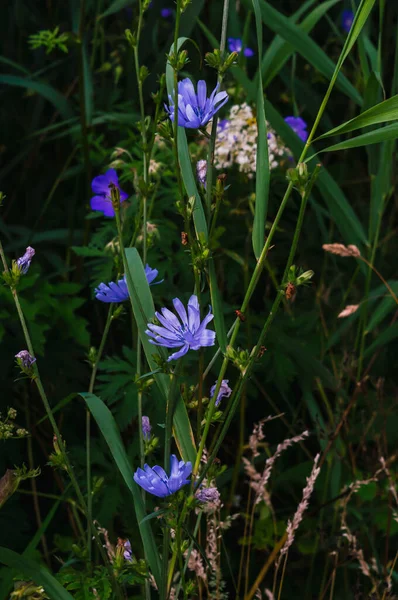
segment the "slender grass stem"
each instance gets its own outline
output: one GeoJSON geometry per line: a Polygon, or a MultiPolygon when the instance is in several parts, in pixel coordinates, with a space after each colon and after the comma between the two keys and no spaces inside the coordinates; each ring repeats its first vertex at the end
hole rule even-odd
{"type": "MultiPolygon", "coordinates": [[[[49,420],[57,440],[58,445],[65,467],[74,489],[78,500],[87,519],[87,524],[88,528],[94,536],[102,558],[108,570],[113,589],[117,598],[121,598],[120,591],[115,575],[105,552],[97,531],[92,522],[88,521],[88,508],[75,475],[63,442],[62,437],[56,422],[50,405],[41,380],[37,361],[32,365],[33,373],[33,379],[42,401],[49,420]]],[[[12,293],[29,353],[34,357],[35,355],[31,339],[16,289],[11,289],[12,293]]],[[[9,271],[2,244],[0,240],[0,257],[5,271],[9,271]]]]}
{"type": "MultiPolygon", "coordinates": [[[[92,477],[91,472],[91,414],[88,408],[86,410],[86,475],[87,497],[87,514],[88,520],[91,524],[93,521],[92,508],[92,492],[91,481],[92,477]]],[[[89,385],[88,392],[93,393],[99,363],[101,359],[112,320],[113,304],[110,304],[104,330],[102,336],[99,349],[93,365],[89,385]]],[[[92,537],[90,527],[88,527],[87,534],[87,543],[89,563],[91,559],[91,543],[92,537]]]]}

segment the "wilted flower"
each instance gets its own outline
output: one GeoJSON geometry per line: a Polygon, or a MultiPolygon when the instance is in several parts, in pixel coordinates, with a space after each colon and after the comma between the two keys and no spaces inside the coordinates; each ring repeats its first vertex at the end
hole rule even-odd
{"type": "Polygon", "coordinates": [[[152,468],[145,464],[144,469],[138,468],[134,475],[134,481],[150,494],[163,498],[173,494],[189,483],[188,478],[192,471],[192,466],[191,462],[178,461],[176,455],[171,455],[170,462],[170,475],[168,476],[162,467],[156,465],[152,468]]]}
{"type": "Polygon", "coordinates": [[[128,198],[128,194],[121,190],[119,185],[118,176],[114,169],[110,169],[103,175],[99,175],[92,180],[92,190],[96,196],[91,197],[90,205],[93,210],[102,211],[105,216],[112,217],[115,215],[111,199],[111,190],[110,185],[113,184],[120,191],[120,202],[124,201],[128,198]]]}
{"type": "Polygon", "coordinates": [[[168,308],[162,308],[161,313],[155,312],[156,317],[162,326],[148,323],[147,335],[152,339],[148,340],[153,344],[170,348],[182,348],[174,353],[168,358],[168,362],[179,358],[186,354],[189,349],[198,350],[202,347],[213,346],[215,342],[215,332],[210,330],[206,329],[206,325],[214,318],[210,308],[206,317],[201,322],[198,299],[196,295],[192,295],[188,303],[188,314],[182,302],[177,298],[173,299],[173,304],[180,320],[168,308]]]}
{"type": "Polygon", "coordinates": [[[165,8],[161,9],[161,16],[164,18],[168,18],[172,16],[172,9],[168,8],[165,8]]]}
{"type": "Polygon", "coordinates": [[[348,34],[350,30],[354,19],[354,14],[352,10],[347,9],[342,11],[341,16],[341,26],[343,30],[348,34]]]}
{"type": "Polygon", "coordinates": [[[22,275],[27,273],[30,266],[31,262],[32,259],[35,254],[35,251],[31,246],[27,247],[25,252],[24,255],[17,259],[16,263],[22,275]]]}
{"type": "MultiPolygon", "coordinates": [[[[218,92],[219,84],[216,87],[209,98],[207,98],[207,88],[205,80],[200,80],[197,85],[197,93],[196,93],[192,82],[188,77],[178,83],[178,125],[183,127],[196,129],[205,126],[225,103],[229,100],[227,92],[218,92]]],[[[164,105],[171,121],[174,121],[174,98],[169,94],[170,106],[164,105]]]]}
{"type": "MultiPolygon", "coordinates": [[[[95,290],[95,295],[98,300],[108,303],[116,303],[125,301],[129,298],[129,294],[127,285],[126,276],[116,282],[110,282],[109,284],[101,283],[99,285],[95,290]]],[[[158,269],[151,269],[147,263],[145,268],[145,272],[148,284],[151,285],[151,284],[155,285],[162,282],[163,280],[158,282],[152,283],[158,274],[158,269]]]]}
{"type": "Polygon", "coordinates": [[[336,243],[331,244],[325,244],[321,247],[326,251],[330,253],[344,257],[360,257],[361,255],[359,249],[354,245],[350,245],[346,246],[342,244],[336,243]]]}
{"type": "MultiPolygon", "coordinates": [[[[215,404],[215,406],[219,406],[220,402],[223,397],[230,397],[232,390],[228,385],[229,381],[230,380],[222,380],[222,381],[217,397],[215,404]]],[[[216,388],[217,382],[213,385],[210,390],[210,395],[211,399],[213,398],[216,388]]]]}
{"type": "Polygon", "coordinates": [[[203,159],[198,161],[196,165],[197,177],[199,183],[206,187],[207,164],[206,160],[203,159]]]}
{"type": "Polygon", "coordinates": [[[196,492],[195,496],[198,501],[202,503],[209,503],[218,504],[220,500],[220,493],[216,487],[204,487],[196,492]]]}
{"type": "Polygon", "coordinates": [[[302,141],[306,141],[308,137],[307,126],[306,122],[300,117],[289,116],[284,119],[285,121],[302,141]]]}
{"type": "MultiPolygon", "coordinates": [[[[228,40],[228,47],[230,52],[234,52],[241,53],[243,48],[243,43],[241,38],[237,38],[229,37],[228,40]]],[[[243,51],[243,55],[246,57],[250,57],[254,56],[254,51],[246,46],[243,51]]]]}
{"type": "Polygon", "coordinates": [[[150,421],[148,416],[142,416],[142,428],[143,438],[147,441],[149,441],[150,437],[151,429],[150,421]]]}
{"type": "Polygon", "coordinates": [[[35,358],[30,354],[28,350],[22,350],[14,356],[16,357],[18,363],[21,367],[22,368],[26,369],[30,369],[35,362],[36,362],[36,358],[35,358]]]}
{"type": "Polygon", "coordinates": [[[344,318],[349,316],[357,311],[359,307],[359,305],[348,305],[338,314],[338,318],[344,318]]]}

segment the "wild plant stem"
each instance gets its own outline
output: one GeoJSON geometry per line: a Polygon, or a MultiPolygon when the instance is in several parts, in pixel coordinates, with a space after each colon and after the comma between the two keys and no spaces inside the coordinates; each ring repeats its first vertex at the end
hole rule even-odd
{"type": "MultiPolygon", "coordinates": [[[[92,508],[92,503],[91,472],[91,414],[88,408],[86,410],[86,471],[87,503],[87,514],[88,520],[91,524],[93,521],[92,508]]],[[[112,320],[113,304],[110,304],[104,330],[102,336],[99,349],[93,365],[89,384],[88,393],[92,394],[93,392],[99,363],[101,359],[112,320]]],[[[91,544],[92,536],[90,527],[88,527],[87,534],[87,543],[89,562],[91,561],[91,544]]]]}

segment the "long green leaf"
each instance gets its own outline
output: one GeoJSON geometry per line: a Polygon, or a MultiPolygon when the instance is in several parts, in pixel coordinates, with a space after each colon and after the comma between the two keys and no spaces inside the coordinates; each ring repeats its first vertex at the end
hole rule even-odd
{"type": "Polygon", "coordinates": [[[376,340],[367,348],[364,354],[364,358],[370,357],[376,350],[382,346],[387,344],[398,337],[398,323],[394,323],[394,324],[390,326],[377,336],[376,340]]]}
{"type": "Polygon", "coordinates": [[[257,100],[257,110],[256,114],[258,134],[257,141],[256,166],[256,191],[255,212],[253,225],[252,240],[253,248],[256,259],[258,260],[264,245],[266,220],[268,203],[270,179],[266,116],[265,113],[263,87],[261,68],[262,46],[263,39],[262,36],[262,26],[261,13],[258,0],[252,0],[256,24],[259,64],[259,70],[257,100]]]}
{"type": "Polygon", "coordinates": [[[87,393],[81,393],[82,396],[101,431],[104,438],[107,443],[113,458],[125,482],[133,497],[134,507],[143,544],[147,561],[158,586],[160,583],[161,566],[158,551],[153,533],[148,523],[144,521],[146,515],[140,489],[134,481],[133,476],[133,472],[122,442],[116,423],[112,414],[105,404],[96,395],[87,393]]]}
{"type": "Polygon", "coordinates": [[[0,547],[0,562],[11,568],[16,569],[24,574],[29,579],[33,580],[37,585],[42,586],[48,595],[53,600],[73,600],[73,598],[47,570],[43,568],[40,564],[13,551],[3,547],[0,547]]]}
{"type": "MultiPolygon", "coordinates": [[[[278,34],[284,39],[316,69],[328,79],[332,79],[336,71],[336,67],[333,62],[313,40],[302,30],[264,0],[259,0],[259,4],[264,24],[278,34]]],[[[339,67],[336,74],[336,86],[357,104],[362,105],[362,97],[356,89],[342,73],[339,73],[339,67]]],[[[244,0],[248,7],[252,0],[244,0]]]]}
{"type": "Polygon", "coordinates": [[[17,76],[0,74],[0,83],[6,84],[12,86],[16,86],[35,91],[46,99],[55,106],[59,113],[66,119],[67,119],[73,116],[72,110],[68,102],[65,97],[50,85],[29,79],[17,76]]]}
{"type": "MultiPolygon", "coordinates": [[[[169,384],[169,379],[165,374],[157,372],[157,364],[154,358],[154,354],[160,354],[165,360],[167,356],[164,348],[156,346],[150,343],[146,331],[148,322],[154,317],[155,309],[149,286],[146,278],[143,264],[136,248],[126,248],[126,255],[128,266],[131,276],[133,287],[130,286],[129,277],[127,282],[134,315],[137,325],[140,338],[150,370],[154,372],[153,376],[161,392],[165,402],[168,394],[169,384]]],[[[179,395],[177,402],[173,421],[176,443],[184,460],[194,462],[196,457],[194,438],[187,412],[183,399],[179,395]]]]}
{"type": "Polygon", "coordinates": [[[380,103],[370,108],[354,118],[336,127],[315,139],[322,139],[331,136],[349,132],[358,129],[372,125],[392,121],[398,119],[398,95],[391,98],[380,103]]]}
{"type": "Polygon", "coordinates": [[[389,126],[383,127],[354,137],[350,139],[328,147],[315,154],[308,158],[306,162],[314,158],[318,154],[333,151],[343,150],[360,147],[395,139],[398,138],[398,124],[394,124],[389,126]]]}
{"type": "Polygon", "coordinates": [[[123,9],[123,8],[130,7],[134,4],[135,4],[136,0],[114,0],[107,10],[106,10],[97,18],[103,18],[115,13],[123,9]]]}
{"type": "MultiPolygon", "coordinates": [[[[295,50],[293,46],[285,41],[281,36],[277,35],[273,40],[267,50],[262,60],[263,85],[266,89],[275,77],[293,54],[295,50]]],[[[309,15],[303,19],[304,20],[296,25],[308,35],[322,17],[337,3],[342,0],[329,0],[314,8],[309,15]]],[[[288,19],[294,23],[296,23],[302,9],[301,6],[297,12],[288,19]]],[[[255,82],[257,81],[258,73],[255,78],[255,82]]]]}
{"type": "Polygon", "coordinates": [[[214,320],[217,337],[218,342],[222,352],[225,352],[228,343],[225,325],[222,302],[218,286],[216,273],[213,259],[211,259],[208,264],[209,278],[211,299],[214,316],[214,320]]]}

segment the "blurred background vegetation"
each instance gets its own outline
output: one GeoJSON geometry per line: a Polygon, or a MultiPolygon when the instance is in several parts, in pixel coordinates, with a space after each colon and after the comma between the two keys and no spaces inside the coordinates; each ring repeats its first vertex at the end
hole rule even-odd
{"type": "MultiPolygon", "coordinates": [[[[122,0],[44,0],[38,3],[17,0],[0,9],[2,52],[0,59],[0,188],[6,195],[0,214],[0,235],[9,260],[20,256],[29,244],[37,250],[31,269],[21,282],[20,293],[45,384],[78,476],[84,481],[84,406],[74,393],[87,390],[90,373],[87,357],[90,347],[99,345],[106,318],[106,307],[94,299],[94,287],[115,277],[118,265],[113,240],[116,235],[114,222],[90,211],[91,181],[116,159],[122,188],[130,194],[128,213],[133,233],[138,210],[136,181],[141,168],[139,110],[133,55],[124,33],[136,16],[136,3],[122,0]]],[[[219,478],[226,510],[244,514],[248,489],[235,440],[246,442],[256,422],[270,414],[285,413],[265,433],[270,447],[307,428],[312,434],[306,451],[287,451],[272,479],[275,522],[263,507],[256,516],[250,572],[253,580],[299,501],[313,455],[327,446],[360,377],[363,381],[352,412],[332,448],[319,478],[312,508],[291,551],[284,593],[286,598],[318,598],[326,577],[329,553],[342,544],[337,500],[346,484],[369,477],[379,468],[379,456],[390,457],[396,451],[398,436],[397,395],[397,305],[374,273],[367,288],[368,268],[361,262],[324,254],[322,244],[334,242],[357,245],[368,260],[374,254],[376,268],[398,294],[396,165],[395,141],[322,155],[323,173],[310,201],[295,264],[315,272],[311,286],[300,289],[294,302],[286,303],[270,331],[262,363],[245,389],[239,418],[234,421],[219,458],[229,467],[219,478]],[[336,317],[347,304],[362,307],[346,320],[336,317]],[[362,368],[359,364],[362,337],[365,341],[362,368]]],[[[33,551],[57,569],[59,565],[52,555],[68,560],[77,531],[71,504],[54,505],[54,498],[70,494],[61,476],[47,465],[52,446],[52,432],[35,389],[26,381],[19,380],[13,356],[25,346],[9,289],[0,286],[0,410],[3,416],[11,405],[18,410],[17,423],[31,432],[29,439],[1,442],[0,475],[16,464],[42,468],[40,477],[24,485],[0,510],[0,544],[22,553],[42,521],[50,514],[44,543],[35,542],[33,551]]],[[[297,157],[302,146],[287,130],[282,118],[298,113],[311,127],[347,34],[341,27],[342,9],[352,8],[351,2],[286,0],[267,3],[294,22],[312,44],[290,45],[285,61],[281,55],[267,56],[264,77],[267,119],[297,157]]],[[[349,58],[319,126],[320,134],[397,92],[397,2],[379,2],[349,58]]],[[[227,325],[231,324],[242,299],[242,282],[247,283],[255,264],[251,244],[254,182],[233,170],[228,173],[228,190],[213,245],[227,325]]],[[[157,148],[155,159],[162,166],[156,175],[150,219],[157,228],[150,239],[148,262],[168,284],[152,288],[156,306],[166,306],[175,295],[188,294],[193,286],[189,256],[179,242],[183,223],[175,208],[177,189],[171,152],[167,146],[157,148]]],[[[136,339],[128,333],[131,318],[128,306],[111,329],[95,390],[113,411],[132,461],[138,453],[135,366],[136,339]]],[[[349,518],[367,558],[376,557],[381,576],[391,569],[392,549],[397,547],[398,524],[393,517],[393,499],[386,479],[362,489],[350,506],[349,518]]],[[[93,457],[96,488],[94,515],[113,536],[130,536],[136,548],[134,513],[102,438],[94,430],[93,457]]],[[[297,195],[288,204],[242,332],[241,346],[252,348],[270,307],[289,251],[299,206],[297,195]]],[[[222,0],[194,0],[182,18],[180,36],[191,37],[189,75],[215,85],[215,74],[202,60],[220,34],[222,0]]],[[[172,2],[155,0],[146,15],[139,60],[150,70],[144,85],[146,115],[154,115],[153,100],[173,37],[174,16],[161,17],[161,8],[173,8],[172,2]]],[[[233,104],[255,101],[250,83],[256,77],[257,58],[241,60],[228,74],[225,83],[233,104]]],[[[336,598],[363,598],[369,590],[350,555],[342,553],[336,598]]],[[[245,38],[248,46],[257,50],[251,2],[232,1],[228,35],[245,38]]],[[[272,173],[268,219],[271,224],[286,186],[285,168],[272,173]]],[[[163,422],[154,397],[146,396],[144,410],[156,424],[163,422]]],[[[223,573],[231,591],[239,554],[230,556],[223,573]]],[[[272,18],[264,29],[265,53],[280,30],[272,18]]],[[[241,517],[225,535],[246,544],[241,517]]],[[[189,137],[193,156],[201,157],[201,145],[193,133],[189,137]]],[[[216,364],[209,385],[217,376],[216,364]]]]}

